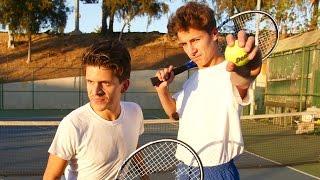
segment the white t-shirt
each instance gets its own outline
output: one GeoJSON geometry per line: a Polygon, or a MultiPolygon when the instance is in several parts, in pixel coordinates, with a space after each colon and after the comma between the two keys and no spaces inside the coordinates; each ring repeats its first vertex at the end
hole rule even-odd
{"type": "MultiPolygon", "coordinates": [[[[243,152],[244,145],[241,131],[240,120],[241,105],[247,105],[251,101],[248,96],[242,100],[236,88],[231,84],[230,73],[226,71],[226,61],[212,67],[200,69],[191,76],[185,83],[182,90],[173,96],[176,100],[177,111],[180,117],[179,124],[178,139],[183,141],[191,146],[198,154],[204,166],[214,166],[228,162],[236,156],[243,152]]],[[[192,159],[184,154],[178,149],[176,156],[187,164],[192,164],[192,159]]]]}
{"type": "Polygon", "coordinates": [[[141,109],[137,104],[130,102],[121,102],[121,112],[119,118],[114,121],[108,121],[102,118],[94,112],[89,103],[75,110],[65,117],[60,123],[53,141],[49,149],[49,153],[57,156],[65,160],[68,160],[68,164],[65,170],[65,177],[67,180],[82,179],[88,180],[93,179],[114,179],[119,168],[127,156],[135,150],[137,146],[139,135],[143,133],[144,129],[143,122],[143,115],[141,109]]]}

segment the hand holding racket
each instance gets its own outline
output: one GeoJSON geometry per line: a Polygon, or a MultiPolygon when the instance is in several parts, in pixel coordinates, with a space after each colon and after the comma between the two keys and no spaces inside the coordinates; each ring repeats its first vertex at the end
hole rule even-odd
{"type": "MultiPolygon", "coordinates": [[[[278,42],[279,37],[279,33],[277,25],[272,17],[268,13],[261,11],[246,11],[232,16],[223,22],[216,28],[220,33],[224,33],[236,35],[241,31],[244,31],[247,35],[254,36],[256,44],[259,48],[261,53],[262,60],[266,59],[272,52],[276,46],[278,42]]],[[[243,56],[230,58],[230,61],[236,62],[235,64],[242,65],[246,64],[239,61],[246,60],[246,55],[241,55],[243,56]],[[239,63],[233,60],[237,60],[238,58],[239,63]]],[[[181,68],[187,70],[191,68],[195,67],[195,63],[191,61],[178,68],[181,68]]],[[[153,86],[158,86],[162,81],[156,79],[154,76],[151,80],[153,86]]],[[[225,46],[222,42],[218,45],[225,51],[225,46]]],[[[182,72],[180,70],[177,74],[174,69],[173,71],[175,75],[176,75],[182,72]]]]}
{"type": "Polygon", "coordinates": [[[203,168],[200,159],[194,150],[188,145],[181,141],[172,139],[164,139],[158,140],[145,144],[132,153],[125,161],[120,168],[116,177],[116,180],[120,180],[151,179],[165,179],[169,180],[178,179],[201,180],[203,179],[203,168]],[[184,156],[190,157],[192,161],[188,163],[183,162],[176,157],[177,148],[179,149],[179,153],[183,153],[184,156]]]}

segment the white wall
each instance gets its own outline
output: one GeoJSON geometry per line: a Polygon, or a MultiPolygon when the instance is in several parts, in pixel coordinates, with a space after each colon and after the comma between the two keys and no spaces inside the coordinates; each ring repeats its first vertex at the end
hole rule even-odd
{"type": "MultiPolygon", "coordinates": [[[[63,78],[44,80],[2,84],[2,105],[3,109],[74,109],[88,102],[86,91],[85,82],[83,77],[69,77],[67,78],[63,78]]],[[[127,92],[123,95],[122,99],[126,101],[132,101],[138,103],[144,109],[162,109],[157,94],[149,79],[155,75],[155,70],[144,70],[142,71],[135,71],[131,73],[130,86],[127,92]]],[[[186,72],[177,76],[169,89],[172,93],[177,92],[181,87],[183,83],[189,76],[190,72],[186,72]]]]}

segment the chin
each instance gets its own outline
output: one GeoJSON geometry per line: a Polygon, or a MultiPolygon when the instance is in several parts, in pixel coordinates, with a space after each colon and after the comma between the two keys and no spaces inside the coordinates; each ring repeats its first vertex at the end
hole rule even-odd
{"type": "Polygon", "coordinates": [[[106,104],[98,103],[91,102],[91,105],[94,110],[98,110],[101,111],[107,109],[107,105],[106,104]]]}

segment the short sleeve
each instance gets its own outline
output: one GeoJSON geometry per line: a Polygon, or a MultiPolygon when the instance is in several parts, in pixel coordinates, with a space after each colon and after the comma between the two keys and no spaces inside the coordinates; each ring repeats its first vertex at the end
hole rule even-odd
{"type": "Polygon", "coordinates": [[[72,123],[70,119],[68,119],[64,118],[59,125],[56,133],[52,143],[48,151],[49,153],[57,156],[65,160],[69,160],[74,156],[76,152],[77,142],[78,137],[76,128],[75,127],[72,123]]]}
{"type": "Polygon", "coordinates": [[[172,98],[175,99],[176,106],[176,110],[179,115],[181,115],[180,111],[182,103],[184,93],[183,93],[184,91],[182,90],[178,92],[173,95],[172,98]]]}
{"type": "Polygon", "coordinates": [[[140,107],[138,105],[138,122],[140,123],[140,127],[139,134],[140,135],[144,133],[144,120],[143,122],[144,119],[142,111],[140,107]]]}
{"type": "Polygon", "coordinates": [[[248,88],[246,96],[242,99],[239,93],[237,88],[234,86],[232,86],[233,90],[233,94],[236,102],[240,105],[242,106],[246,106],[250,104],[253,100],[253,93],[252,82],[249,88],[248,88]]]}

